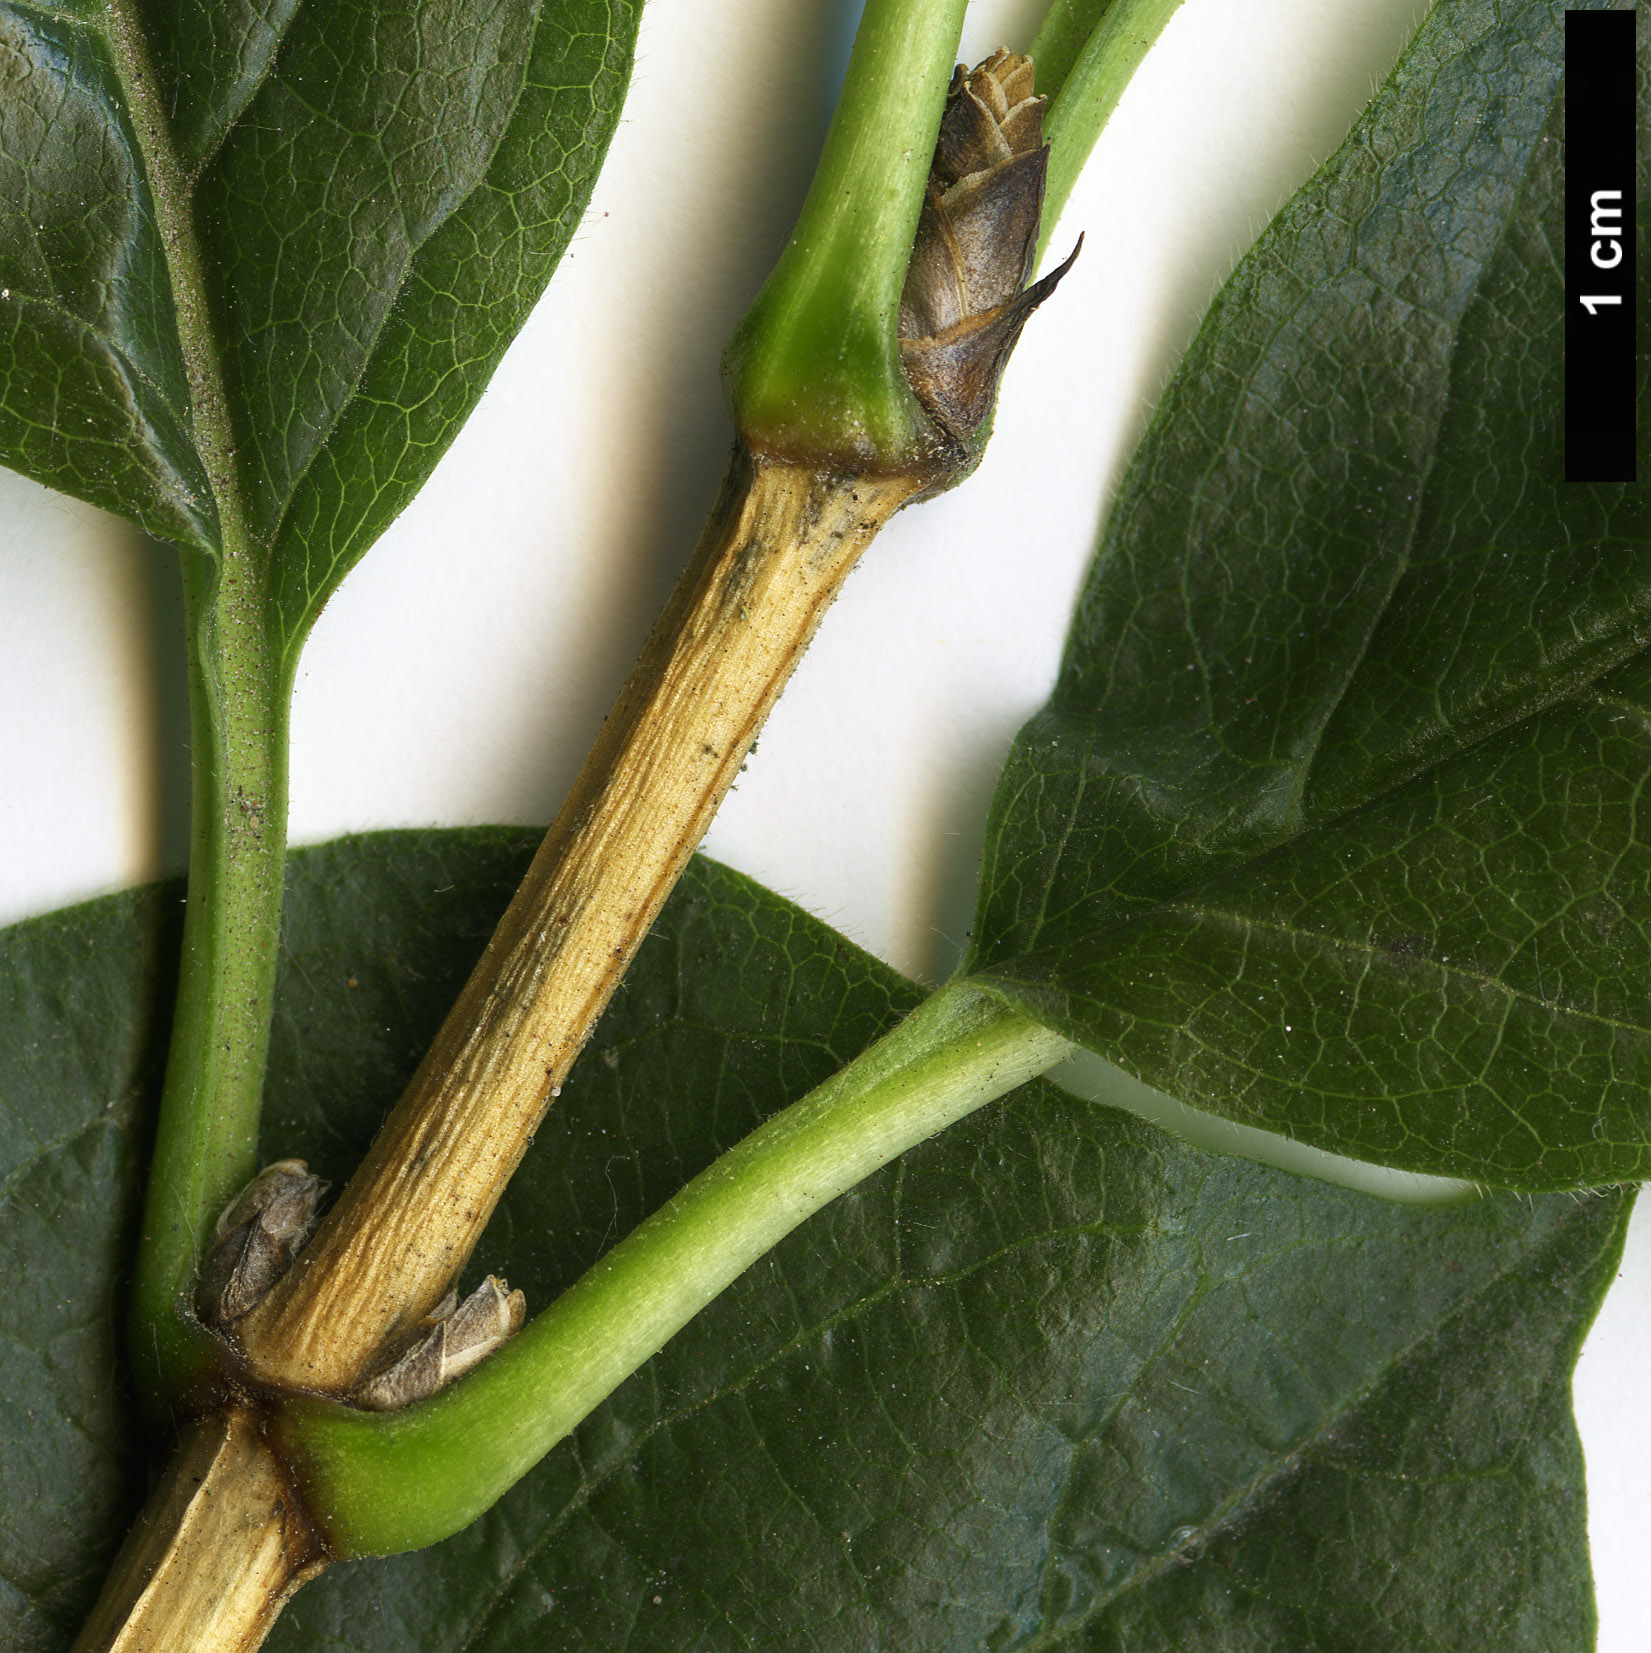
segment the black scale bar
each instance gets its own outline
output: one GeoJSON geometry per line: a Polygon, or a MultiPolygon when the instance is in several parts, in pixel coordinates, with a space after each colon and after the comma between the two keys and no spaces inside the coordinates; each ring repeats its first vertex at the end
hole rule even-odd
{"type": "Polygon", "coordinates": [[[1631,482],[1636,480],[1635,217],[1636,75],[1634,10],[1565,12],[1566,329],[1565,334],[1565,472],[1568,482],[1631,482]]]}

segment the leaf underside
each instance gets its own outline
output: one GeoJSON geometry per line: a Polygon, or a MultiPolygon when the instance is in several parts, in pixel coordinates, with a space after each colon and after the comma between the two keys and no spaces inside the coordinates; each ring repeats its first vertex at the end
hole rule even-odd
{"type": "MultiPolygon", "coordinates": [[[[307,1653],[514,1649],[1222,1649],[1585,1649],[1593,1645],[1581,1460],[1569,1410],[1569,1371],[1621,1247],[1628,1196],[1501,1198],[1446,1208],[1401,1207],[1185,1147],[1141,1124],[1036,1083],[928,1144],[832,1205],[740,1281],[473,1528],[429,1552],[336,1568],[295,1598],[267,1645],[307,1653]]],[[[116,1372],[118,1303],[175,941],[176,889],[164,886],[71,909],[0,933],[0,1254],[11,1258],[0,1397],[8,1494],[0,1513],[0,1642],[28,1653],[66,1647],[143,1478],[116,1372]]],[[[540,1306],[727,1144],[850,1058],[918,997],[916,989],[816,921],[730,871],[698,861],[667,908],[499,1211],[472,1270],[501,1269],[540,1306]]],[[[532,855],[532,834],[486,829],[355,838],[294,856],[264,1147],[341,1180],[404,1081],[532,855]]]]}
{"type": "Polygon", "coordinates": [[[287,644],[299,640],[331,590],[418,488],[467,416],[580,221],[625,90],[642,0],[420,0],[299,5],[298,0],[113,0],[109,6],[3,0],[0,24],[0,460],[197,551],[253,550],[268,561],[269,619],[287,644]]]}
{"type": "MultiPolygon", "coordinates": [[[[1183,1101],[1365,1160],[1535,1190],[1627,1181],[1651,1173],[1651,841],[1639,802],[1651,765],[1651,530],[1641,488],[1563,481],[1562,10],[1544,0],[1442,0],[1346,144],[1276,219],[1217,298],[1127,475],[1081,599],[1054,697],[1019,735],[994,805],[971,970],[1013,1002],[1183,1101]]],[[[1639,305],[1647,307],[1651,257],[1641,248],[1639,305]]],[[[1648,24],[1641,18],[1640,87],[1645,102],[1648,24]]]]}

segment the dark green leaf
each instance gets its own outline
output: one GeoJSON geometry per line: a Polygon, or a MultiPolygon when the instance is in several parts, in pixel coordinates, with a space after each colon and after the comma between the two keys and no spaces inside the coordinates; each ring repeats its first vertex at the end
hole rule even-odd
{"type": "Polygon", "coordinates": [[[1562,456],[1561,9],[1541,0],[1443,0],[1344,147],[1274,222],[1219,297],[1131,467],[1083,596],[1054,698],[1020,735],[995,802],[973,966],[1016,1002],[1182,1100],[1358,1157],[1533,1189],[1625,1180],[1651,1172],[1651,843],[1637,800],[1651,769],[1643,654],[1651,635],[1651,525],[1641,489],[1565,483],[1562,456]]]}
{"type": "Polygon", "coordinates": [[[95,25],[68,8],[28,8],[0,5],[0,455],[24,473],[131,518],[153,533],[199,547],[215,547],[220,530],[211,488],[193,440],[186,369],[149,179],[108,44],[95,25]]]}
{"type": "Polygon", "coordinates": [[[122,0],[108,8],[4,0],[0,23],[0,456],[43,481],[128,515],[148,529],[210,552],[241,539],[272,557],[274,614],[287,641],[300,637],[330,590],[418,488],[474,404],[577,226],[619,111],[642,0],[420,0],[299,6],[296,0],[122,0]]]}
{"type": "Polygon", "coordinates": [[[135,1236],[152,1094],[159,1080],[181,912],[176,890],[152,888],[56,913],[0,932],[0,1266],[8,1285],[0,1311],[0,1645],[19,1653],[62,1649],[84,1615],[142,1490],[144,1474],[120,1369],[119,1302],[135,1236]]]}
{"type": "MultiPolygon", "coordinates": [[[[1346,1648],[1479,1647],[1579,1653],[1593,1642],[1580,1460],[1566,1392],[1577,1345],[1613,1272],[1626,1196],[1405,1209],[1196,1150],[1039,1084],[954,1129],[827,1209],[754,1269],[474,1528],[430,1552],[338,1568],[299,1594],[269,1642],[273,1650],[705,1649],[1346,1648]]],[[[119,1256],[130,1231],[134,1158],[174,899],[150,893],[93,904],[0,935],[0,979],[14,984],[0,1027],[0,1086],[10,1110],[0,1245],[44,1272],[3,1310],[11,1378],[3,1390],[11,1497],[1,1513],[0,1641],[32,1650],[63,1648],[137,1480],[124,1412],[108,1401],[119,1256]]],[[[503,1268],[538,1306],[732,1139],[842,1063],[916,999],[916,990],[826,928],[731,872],[700,861],[671,902],[492,1225],[476,1267],[503,1268]]],[[[407,1074],[532,852],[527,833],[377,834],[295,856],[265,1146],[341,1178],[407,1074]]]]}

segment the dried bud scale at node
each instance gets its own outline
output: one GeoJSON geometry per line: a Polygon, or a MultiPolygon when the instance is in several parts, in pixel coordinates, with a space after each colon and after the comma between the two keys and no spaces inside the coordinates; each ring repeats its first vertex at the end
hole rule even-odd
{"type": "Polygon", "coordinates": [[[451,1290],[425,1319],[426,1329],[390,1363],[358,1387],[350,1398],[365,1410],[396,1410],[432,1395],[485,1358],[519,1330],[525,1318],[525,1296],[520,1290],[511,1291],[506,1280],[490,1275],[461,1304],[451,1290]]]}
{"type": "Polygon", "coordinates": [[[304,1161],[290,1159],[273,1162],[258,1173],[226,1207],[215,1225],[213,1243],[202,1268],[196,1291],[196,1309],[204,1324],[226,1328],[249,1313],[279,1280],[315,1227],[318,1207],[330,1184],[309,1173],[304,1161]]]}
{"type": "Polygon", "coordinates": [[[914,393],[937,428],[964,454],[977,457],[986,434],[1001,375],[1028,316],[1052,292],[1076,256],[1028,289],[1036,255],[1048,156],[1041,134],[1045,100],[1033,94],[1033,68],[1030,58],[1000,50],[970,73],[958,66],[943,116],[899,314],[902,361],[914,393]]]}

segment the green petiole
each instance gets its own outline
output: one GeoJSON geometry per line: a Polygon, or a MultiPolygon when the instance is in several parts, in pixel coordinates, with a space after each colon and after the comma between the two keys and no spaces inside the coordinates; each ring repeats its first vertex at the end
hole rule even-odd
{"type": "Polygon", "coordinates": [[[1037,69],[1039,90],[1053,99],[1043,125],[1050,152],[1039,252],[1042,256],[1078,176],[1135,71],[1180,5],[1182,0],[1056,0],[1034,42],[1031,53],[1037,69]]]}
{"type": "Polygon", "coordinates": [[[727,346],[723,373],[737,428],[756,452],[845,468],[897,471],[923,461],[936,437],[909,386],[900,357],[895,327],[939,121],[955,57],[967,0],[867,0],[845,82],[822,155],[791,240],[727,346]]]}
{"type": "Polygon", "coordinates": [[[277,964],[286,844],[289,671],[269,632],[246,563],[183,557],[193,760],[191,847],[180,978],[134,1283],[131,1343],[142,1393],[152,1405],[179,1393],[210,1368],[212,1341],[191,1316],[187,1299],[199,1257],[219,1211],[254,1171],[277,964]]]}
{"type": "Polygon", "coordinates": [[[911,1147],[1047,1069],[1074,1049],[1070,1042],[964,981],[942,988],[849,1066],[736,1145],[618,1245],[553,1305],[474,1371],[434,1398],[396,1413],[375,1414],[295,1397],[280,1403],[274,1425],[280,1446],[301,1478],[310,1511],[340,1554],[383,1554],[432,1544],[475,1519],[676,1332],[784,1236],[831,1200],[911,1147]]]}

